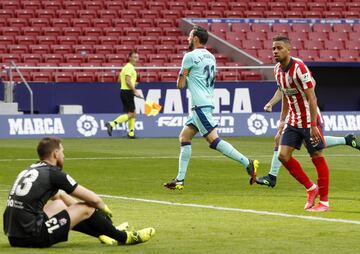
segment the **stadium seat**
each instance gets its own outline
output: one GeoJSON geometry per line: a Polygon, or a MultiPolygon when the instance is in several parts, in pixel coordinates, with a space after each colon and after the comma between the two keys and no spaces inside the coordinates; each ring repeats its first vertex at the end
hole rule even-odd
{"type": "Polygon", "coordinates": [[[288,11],[286,12],[285,13],[285,18],[290,19],[303,18],[303,12],[301,11],[288,11]]]}
{"type": "Polygon", "coordinates": [[[113,45],[95,45],[93,46],[95,54],[109,54],[113,53],[114,49],[113,51],[113,45]]]}
{"type": "Polygon", "coordinates": [[[294,41],[303,41],[308,39],[308,32],[289,32],[288,35],[289,39],[293,42],[294,41]]]}
{"type": "MultiPolygon", "coordinates": [[[[36,28],[39,29],[40,30],[39,34],[35,31],[33,30],[37,27],[34,27],[32,31],[29,30],[27,33],[28,35],[40,35],[42,34],[44,36],[62,36],[63,34],[62,30],[58,28],[54,27],[46,27],[36,28]],[[36,34],[34,33],[36,32],[36,34]]],[[[25,32],[24,33],[25,35],[25,32]]]]}
{"type": "Polygon", "coordinates": [[[19,54],[1,54],[0,56],[0,60],[2,64],[7,64],[11,62],[9,61],[20,62],[21,62],[21,55],[19,54]]]}
{"type": "Polygon", "coordinates": [[[0,45],[0,54],[4,54],[8,53],[8,51],[6,45],[0,45]]]}
{"type": "Polygon", "coordinates": [[[169,54],[168,56],[169,62],[174,63],[181,63],[182,60],[184,56],[183,54],[169,54]]]}
{"type": "Polygon", "coordinates": [[[50,45],[51,53],[58,54],[67,54],[72,53],[72,49],[71,45],[54,45],[52,44],[50,45]]]}
{"type": "Polygon", "coordinates": [[[224,81],[237,81],[241,79],[241,77],[237,71],[221,71],[222,79],[224,81]]]}
{"type": "Polygon", "coordinates": [[[253,11],[247,10],[249,11],[244,11],[244,16],[247,18],[262,18],[264,15],[262,11],[253,11]]]}
{"type": "Polygon", "coordinates": [[[156,53],[161,54],[172,54],[176,53],[175,50],[176,49],[172,46],[166,45],[155,45],[155,49],[156,53]]]}
{"type": "Polygon", "coordinates": [[[29,45],[29,52],[35,54],[49,54],[50,52],[50,46],[48,45],[29,45]]]}
{"type": "Polygon", "coordinates": [[[333,30],[332,29],[330,24],[326,24],[315,23],[312,27],[314,32],[327,33],[329,33],[333,30]]]}
{"type": "Polygon", "coordinates": [[[305,2],[289,2],[287,6],[288,6],[288,10],[291,11],[298,11],[302,12],[307,10],[307,3],[305,2]]]}
{"type": "Polygon", "coordinates": [[[37,72],[30,72],[31,81],[36,82],[50,82],[52,81],[51,72],[47,71],[41,71],[37,72]]]}
{"type": "Polygon", "coordinates": [[[127,9],[132,10],[141,10],[145,9],[145,3],[141,1],[136,1],[137,0],[133,1],[126,1],[125,3],[125,7],[127,7],[127,9]]]}
{"type": "Polygon", "coordinates": [[[321,50],[319,56],[321,61],[335,61],[338,57],[339,59],[339,54],[338,50],[321,50]]]}
{"type": "Polygon", "coordinates": [[[155,19],[159,17],[159,11],[157,10],[149,10],[145,9],[147,10],[140,10],[139,12],[139,16],[144,19],[155,19]]]}
{"type": "Polygon", "coordinates": [[[183,10],[182,12],[182,16],[189,18],[201,18],[202,16],[202,12],[199,10],[183,10]]]}
{"type": "Polygon", "coordinates": [[[207,18],[222,18],[223,16],[223,12],[221,11],[207,10],[203,10],[205,11],[202,11],[203,16],[207,18]]]}
{"type": "Polygon", "coordinates": [[[119,43],[119,37],[115,36],[99,36],[99,40],[100,44],[105,45],[115,45],[119,43]]]}
{"type": "Polygon", "coordinates": [[[251,25],[251,30],[254,32],[270,32],[271,30],[269,25],[267,24],[259,23],[255,23],[251,25]]]}
{"type": "Polygon", "coordinates": [[[248,32],[252,29],[250,29],[250,25],[246,23],[234,23],[236,24],[232,24],[231,29],[234,32],[248,32]]]}
{"type": "Polygon", "coordinates": [[[154,36],[140,36],[139,39],[140,44],[147,45],[156,45],[158,42],[158,37],[154,36]]]}
{"type": "Polygon", "coordinates": [[[118,37],[120,44],[125,45],[131,45],[138,44],[139,40],[139,37],[137,36],[121,36],[119,37],[118,37]]]}
{"type": "Polygon", "coordinates": [[[85,57],[87,62],[90,63],[100,65],[101,63],[106,61],[105,55],[103,54],[87,54],[85,57]]]}
{"type": "Polygon", "coordinates": [[[308,2],[307,5],[309,10],[318,12],[322,12],[327,10],[326,5],[326,3],[322,2],[308,2]]]}
{"type": "Polygon", "coordinates": [[[94,72],[88,71],[85,71],[81,72],[75,72],[74,74],[75,78],[75,82],[94,82],[95,80],[95,76],[94,72]]]}
{"type": "Polygon", "coordinates": [[[138,18],[133,20],[135,26],[138,27],[152,27],[154,26],[153,21],[153,19],[146,19],[138,18]]]}
{"type": "Polygon", "coordinates": [[[300,58],[304,61],[313,61],[313,60],[318,58],[319,57],[318,52],[317,50],[299,50],[298,52],[299,58],[300,58]]]}
{"type": "Polygon", "coordinates": [[[56,9],[56,13],[58,18],[66,18],[68,19],[75,18],[77,17],[76,10],[60,9],[56,9]]]}
{"type": "Polygon", "coordinates": [[[211,23],[210,30],[212,32],[218,31],[225,32],[230,31],[230,28],[228,23],[213,23],[212,25],[211,23]]]}
{"type": "Polygon", "coordinates": [[[337,60],[344,61],[358,61],[360,57],[359,58],[359,54],[358,50],[340,50],[340,58],[337,60]]]}
{"type": "Polygon", "coordinates": [[[86,18],[74,18],[70,20],[72,21],[71,22],[72,26],[77,27],[90,27],[91,25],[90,19],[88,18],[84,19],[86,18]]]}
{"type": "Polygon", "coordinates": [[[0,27],[0,35],[7,36],[14,36],[21,35],[22,29],[20,31],[18,28],[12,27],[0,27]]]}
{"type": "Polygon", "coordinates": [[[40,9],[42,8],[41,3],[40,1],[22,1],[21,4],[23,9],[34,10],[40,9]]]}
{"type": "Polygon", "coordinates": [[[360,39],[359,35],[358,37],[358,32],[352,32],[354,33],[349,33],[349,40],[352,41],[359,41],[360,39]]]}
{"type": "Polygon", "coordinates": [[[322,18],[322,11],[304,11],[303,14],[304,18],[322,18]]]}
{"type": "Polygon", "coordinates": [[[90,54],[94,52],[94,50],[95,44],[94,46],[92,45],[72,45],[73,53],[82,54],[90,54]]]}
{"type": "Polygon", "coordinates": [[[161,28],[153,27],[149,28],[145,27],[147,28],[142,28],[142,30],[144,34],[144,36],[161,36],[167,34],[165,35],[169,35],[164,32],[164,31],[168,29],[175,29],[179,34],[179,30],[175,28],[161,28]]]}
{"type": "Polygon", "coordinates": [[[85,62],[85,57],[83,55],[79,54],[64,54],[64,60],[65,60],[67,64],[68,63],[75,64],[73,63],[79,64],[85,62]]]}
{"type": "Polygon", "coordinates": [[[276,24],[276,23],[272,25],[272,31],[275,32],[283,34],[286,34],[290,32],[291,30],[291,28],[289,24],[276,24]]]}
{"type": "Polygon", "coordinates": [[[240,18],[244,16],[243,12],[241,11],[237,11],[227,10],[225,11],[224,12],[224,17],[227,18],[240,18]]]}
{"type": "Polygon", "coordinates": [[[311,28],[309,24],[307,24],[295,23],[294,25],[293,23],[291,27],[293,32],[310,32],[311,30],[311,28]]]}
{"type": "MultiPolygon", "coordinates": [[[[287,8],[287,3],[285,2],[269,2],[268,4],[269,10],[274,11],[278,11],[283,12],[287,11],[288,7],[287,8]]],[[[265,9],[264,11],[266,11],[265,9]]]]}
{"type": "Polygon", "coordinates": [[[325,49],[329,49],[329,50],[333,49],[337,50],[341,50],[345,49],[343,41],[338,41],[340,40],[336,41],[328,40],[329,41],[325,41],[325,49]]]}
{"type": "Polygon", "coordinates": [[[119,15],[116,10],[112,10],[98,9],[97,12],[98,17],[102,19],[110,19],[119,18],[119,15]]]}
{"type": "Polygon", "coordinates": [[[128,53],[122,54],[106,54],[106,60],[108,63],[117,64],[122,64],[126,62],[128,57],[128,55],[130,51],[126,52],[128,53]]]}
{"type": "Polygon", "coordinates": [[[111,21],[111,19],[103,18],[93,18],[95,19],[91,19],[91,22],[93,27],[97,27],[101,28],[110,27],[112,26],[111,21]]]}
{"type": "Polygon", "coordinates": [[[342,12],[343,18],[348,19],[356,19],[360,18],[360,12],[354,11],[344,11],[342,12]]]}
{"type": "Polygon", "coordinates": [[[208,3],[208,8],[209,6],[210,10],[217,11],[223,11],[221,12],[228,10],[228,6],[226,2],[217,2],[213,1],[208,3]]]}
{"type": "Polygon", "coordinates": [[[360,50],[360,40],[356,40],[358,41],[350,41],[346,42],[345,47],[347,48],[345,49],[354,50],[360,50]]]}
{"type": "MultiPolygon", "coordinates": [[[[176,45],[178,41],[178,38],[175,36],[161,36],[159,37],[159,41],[161,44],[168,45],[176,45]]],[[[182,43],[181,39],[183,38],[179,37],[180,43],[182,43]]]]}
{"type": "Polygon", "coordinates": [[[104,35],[111,36],[122,36],[123,34],[123,32],[124,28],[120,27],[107,27],[109,28],[104,28],[100,29],[104,32],[104,35]]]}
{"type": "Polygon", "coordinates": [[[245,2],[229,2],[228,5],[230,9],[230,10],[235,11],[244,11],[248,10],[248,3],[244,1],[245,2]]]}
{"type": "Polygon", "coordinates": [[[34,65],[37,63],[38,63],[42,62],[42,58],[41,54],[21,54],[23,64],[24,63],[34,65]]]}
{"type": "Polygon", "coordinates": [[[181,54],[188,51],[188,46],[186,45],[176,45],[174,46],[175,52],[175,53],[180,54],[181,54]]]}
{"type": "Polygon", "coordinates": [[[73,45],[78,44],[78,38],[81,38],[78,36],[59,36],[57,37],[58,41],[59,44],[68,45],[73,45]]]}
{"type": "Polygon", "coordinates": [[[151,45],[135,45],[135,50],[140,54],[142,54],[146,55],[155,53],[155,48],[151,45]]]}
{"type": "Polygon", "coordinates": [[[257,71],[250,70],[248,71],[242,71],[241,73],[243,81],[244,80],[261,80],[262,78],[261,74],[257,71]]]}
{"type": "Polygon", "coordinates": [[[44,10],[45,10],[51,11],[56,10],[54,11],[59,10],[63,8],[62,3],[62,1],[40,1],[42,2],[42,6],[44,10]]]}
{"type": "Polygon", "coordinates": [[[181,12],[176,11],[172,10],[168,10],[164,9],[165,10],[160,10],[160,15],[162,18],[173,19],[173,20],[177,19],[181,17],[181,12]]]}
{"type": "Polygon", "coordinates": [[[131,20],[139,17],[139,14],[137,10],[129,10],[119,9],[118,11],[118,15],[120,19],[131,20]]]}
{"type": "Polygon", "coordinates": [[[43,54],[43,59],[45,63],[52,64],[54,63],[57,64],[64,62],[64,59],[62,54],[43,54]]]}
{"type": "Polygon", "coordinates": [[[127,27],[123,29],[124,35],[131,36],[142,36],[143,34],[144,33],[142,28],[136,27],[127,27]]]}
{"type": "Polygon", "coordinates": [[[24,27],[29,25],[28,22],[29,21],[25,18],[11,18],[7,19],[7,22],[8,26],[15,27],[24,27]]]}
{"type": "MultiPolygon", "coordinates": [[[[27,10],[21,9],[17,9],[16,11],[15,9],[15,14],[16,18],[23,18],[27,19],[34,18],[35,16],[35,11],[33,10],[25,9],[27,10]]],[[[7,17],[10,18],[12,17],[7,17]]]]}
{"type": "Polygon", "coordinates": [[[321,50],[324,49],[324,42],[322,41],[308,41],[308,40],[304,42],[304,48],[307,49],[321,50]]]}
{"type": "Polygon", "coordinates": [[[158,76],[157,72],[151,71],[147,71],[145,72],[140,72],[139,74],[140,82],[156,82],[160,81],[158,76]]]}
{"type": "Polygon", "coordinates": [[[324,41],[328,40],[328,33],[324,32],[309,32],[309,40],[313,40],[314,41],[318,40],[320,41],[324,41]]]}
{"type": "Polygon", "coordinates": [[[349,24],[333,24],[333,31],[336,32],[352,32],[353,30],[351,25],[349,24]]]}
{"type": "Polygon", "coordinates": [[[154,63],[158,64],[162,64],[166,62],[167,62],[167,58],[165,54],[150,54],[146,57],[148,58],[148,62],[153,64],[154,63]]]}
{"type": "Polygon", "coordinates": [[[262,12],[268,10],[268,6],[266,2],[250,2],[249,1],[248,6],[251,11],[257,11],[262,12]]]}
{"type": "Polygon", "coordinates": [[[257,55],[260,60],[267,64],[269,63],[273,63],[273,55],[271,50],[263,49],[261,49],[257,51],[257,55]]]}
{"type": "Polygon", "coordinates": [[[53,74],[53,78],[55,82],[74,82],[74,81],[73,77],[72,72],[56,72],[53,74]]]}
{"type": "Polygon", "coordinates": [[[191,1],[187,3],[189,11],[190,10],[196,10],[201,11],[206,10],[208,9],[207,4],[206,2],[202,2],[198,1],[199,2],[191,1]]]}
{"type": "Polygon", "coordinates": [[[176,72],[160,72],[159,75],[160,81],[165,82],[176,82],[176,81],[178,77],[178,73],[176,72]]]}
{"type": "Polygon", "coordinates": [[[23,45],[19,44],[21,45],[7,45],[7,51],[11,54],[23,54],[28,53],[29,49],[28,50],[28,45],[23,45]]]}
{"type": "Polygon", "coordinates": [[[171,28],[175,26],[174,22],[172,21],[174,20],[168,19],[156,19],[154,20],[154,24],[156,27],[160,27],[164,28],[167,27],[171,27],[171,28]]]}
{"type": "Polygon", "coordinates": [[[297,49],[295,50],[304,49],[303,40],[291,40],[291,45],[292,49],[297,49]]]}
{"type": "Polygon", "coordinates": [[[283,18],[284,16],[284,12],[278,11],[264,11],[264,17],[269,18],[283,18]]]}
{"type": "Polygon", "coordinates": [[[94,45],[99,44],[99,41],[97,36],[79,36],[78,39],[79,43],[81,44],[94,45]]]}
{"type": "Polygon", "coordinates": [[[255,40],[260,41],[258,40],[262,41],[266,39],[267,35],[267,33],[263,32],[249,32],[251,33],[246,33],[246,39],[251,40],[255,40]]]}
{"type": "Polygon", "coordinates": [[[90,10],[98,10],[103,9],[104,5],[103,6],[103,1],[95,0],[91,0],[93,1],[84,1],[83,3],[83,7],[84,5],[85,9],[90,10]]]}
{"type": "MultiPolygon", "coordinates": [[[[81,36],[83,32],[83,31],[84,30],[79,27],[62,27],[62,31],[64,36],[81,36]]],[[[88,35],[87,33],[86,35],[88,35]]]]}
{"type": "Polygon", "coordinates": [[[160,10],[165,10],[166,8],[166,2],[160,1],[148,1],[146,4],[147,9],[151,10],[162,11],[160,10]]]}
{"type": "Polygon", "coordinates": [[[123,10],[125,6],[124,5],[124,1],[115,1],[107,0],[109,1],[104,1],[104,5],[107,10],[123,10]]]}
{"type": "Polygon", "coordinates": [[[117,80],[117,76],[115,72],[109,71],[103,71],[101,72],[95,72],[96,81],[99,82],[116,82],[117,80]]]}
{"type": "Polygon", "coordinates": [[[326,11],[324,12],[323,13],[323,17],[327,19],[338,19],[342,18],[342,14],[338,12],[334,11],[326,11]]]}
{"type": "Polygon", "coordinates": [[[59,27],[66,28],[64,27],[69,28],[70,26],[70,19],[66,18],[54,18],[50,20],[51,26],[54,27],[59,27]]]}
{"type": "Polygon", "coordinates": [[[243,40],[243,45],[244,49],[263,49],[263,42],[261,41],[251,41],[245,40],[244,42],[243,40]]]}
{"type": "Polygon", "coordinates": [[[82,1],[63,1],[63,5],[64,9],[73,10],[81,10],[82,8],[82,1]]]}
{"type": "Polygon", "coordinates": [[[135,48],[131,45],[115,45],[114,47],[115,53],[120,54],[125,54],[127,55],[135,48]]]}
{"type": "Polygon", "coordinates": [[[36,40],[35,36],[15,36],[15,41],[16,39],[17,44],[26,45],[36,44],[36,40]]]}
{"type": "Polygon", "coordinates": [[[0,43],[1,45],[5,45],[14,44],[15,40],[14,36],[0,36],[0,43]]]}
{"type": "Polygon", "coordinates": [[[0,9],[0,18],[1,16],[3,20],[4,19],[12,18],[16,17],[16,10],[14,11],[11,9],[0,9]]]}

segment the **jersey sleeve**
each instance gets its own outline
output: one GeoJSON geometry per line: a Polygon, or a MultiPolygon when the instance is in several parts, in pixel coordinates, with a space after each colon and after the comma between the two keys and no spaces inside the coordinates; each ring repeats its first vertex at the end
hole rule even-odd
{"type": "Polygon", "coordinates": [[[58,170],[53,169],[50,173],[50,180],[53,185],[54,186],[59,189],[63,190],[67,193],[69,194],[73,192],[78,185],[78,183],[69,175],[65,173],[58,170]]]}
{"type": "Polygon", "coordinates": [[[183,58],[181,68],[179,75],[182,75],[187,76],[190,70],[193,65],[193,60],[191,54],[187,53],[186,53],[183,58]]]}
{"type": "Polygon", "coordinates": [[[302,64],[300,64],[296,71],[298,77],[301,82],[301,84],[304,90],[311,88],[315,86],[314,81],[311,74],[310,70],[308,69],[306,65],[302,64]]]}

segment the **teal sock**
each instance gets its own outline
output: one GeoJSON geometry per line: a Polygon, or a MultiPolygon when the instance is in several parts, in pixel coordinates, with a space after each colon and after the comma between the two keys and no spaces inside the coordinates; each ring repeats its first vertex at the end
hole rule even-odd
{"type": "Polygon", "coordinates": [[[278,158],[278,150],[275,150],[273,155],[271,164],[271,168],[269,172],[269,174],[275,176],[275,177],[277,176],[282,164],[278,158]]]}
{"type": "Polygon", "coordinates": [[[210,148],[218,150],[220,152],[226,156],[232,159],[241,163],[246,168],[249,164],[249,159],[242,154],[238,151],[229,143],[219,138],[218,138],[212,142],[210,146],[210,148]]]}
{"type": "Polygon", "coordinates": [[[328,136],[324,136],[325,142],[327,147],[331,147],[341,145],[345,145],[346,143],[346,141],[344,137],[338,137],[328,136]]]}
{"type": "Polygon", "coordinates": [[[178,174],[176,178],[178,180],[184,180],[185,178],[186,173],[189,161],[191,157],[192,148],[191,147],[191,143],[189,142],[182,142],[181,145],[181,149],[179,159],[179,163],[178,174]]]}

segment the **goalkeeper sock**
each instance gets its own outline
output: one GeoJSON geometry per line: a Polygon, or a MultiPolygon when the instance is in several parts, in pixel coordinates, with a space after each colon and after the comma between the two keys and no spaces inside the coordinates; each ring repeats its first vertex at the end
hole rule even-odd
{"type": "Polygon", "coordinates": [[[89,224],[88,220],[84,220],[76,225],[72,230],[80,232],[97,238],[98,237],[101,235],[98,231],[93,230],[93,228],[89,224]]]}
{"type": "Polygon", "coordinates": [[[128,121],[128,127],[129,133],[128,131],[129,135],[130,136],[134,136],[134,132],[135,124],[136,119],[134,118],[130,118],[128,121]]]}
{"type": "Polygon", "coordinates": [[[119,116],[115,119],[116,120],[110,122],[110,124],[113,128],[114,127],[119,124],[121,123],[129,120],[128,114],[124,114],[119,116]]]}
{"type": "Polygon", "coordinates": [[[192,151],[191,142],[182,142],[181,145],[181,149],[179,159],[179,163],[178,174],[176,178],[178,180],[184,180],[185,178],[186,173],[189,161],[190,160],[192,151]]]}
{"type": "Polygon", "coordinates": [[[219,138],[217,138],[211,143],[210,148],[217,150],[226,156],[232,159],[241,163],[246,168],[249,164],[249,159],[242,154],[238,151],[229,143],[219,138]]]}
{"type": "Polygon", "coordinates": [[[345,145],[346,143],[346,141],[344,137],[338,137],[328,136],[324,136],[326,147],[331,147],[341,145],[345,145]]]}
{"type": "Polygon", "coordinates": [[[96,211],[86,220],[85,220],[88,225],[95,231],[97,231],[99,235],[105,235],[111,238],[116,240],[120,243],[124,244],[125,243],[127,239],[127,235],[125,231],[121,231],[116,229],[112,223],[101,214],[97,211],[96,211]]]}
{"type": "Polygon", "coordinates": [[[269,174],[275,176],[275,177],[277,176],[282,164],[278,158],[278,152],[277,148],[274,152],[271,163],[271,168],[269,172],[269,174]]]}

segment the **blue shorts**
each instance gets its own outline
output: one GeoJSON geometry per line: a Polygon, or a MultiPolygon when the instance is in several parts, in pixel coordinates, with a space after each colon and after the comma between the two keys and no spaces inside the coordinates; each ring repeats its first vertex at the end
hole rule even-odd
{"type": "MultiPolygon", "coordinates": [[[[288,146],[293,147],[298,150],[300,150],[302,143],[304,142],[308,152],[310,155],[325,148],[325,146],[324,139],[322,138],[320,142],[314,145],[311,143],[310,136],[310,128],[297,128],[292,126],[288,124],[287,123],[282,133],[281,142],[280,140],[280,145],[284,145],[288,146]]],[[[321,126],[318,126],[320,132],[323,137],[321,126]]]]}
{"type": "Polygon", "coordinates": [[[189,116],[185,125],[187,126],[191,126],[198,130],[203,137],[205,137],[210,134],[211,131],[217,127],[217,123],[214,119],[212,114],[214,108],[211,106],[204,106],[202,107],[196,107],[192,108],[192,110],[189,116]]]}

